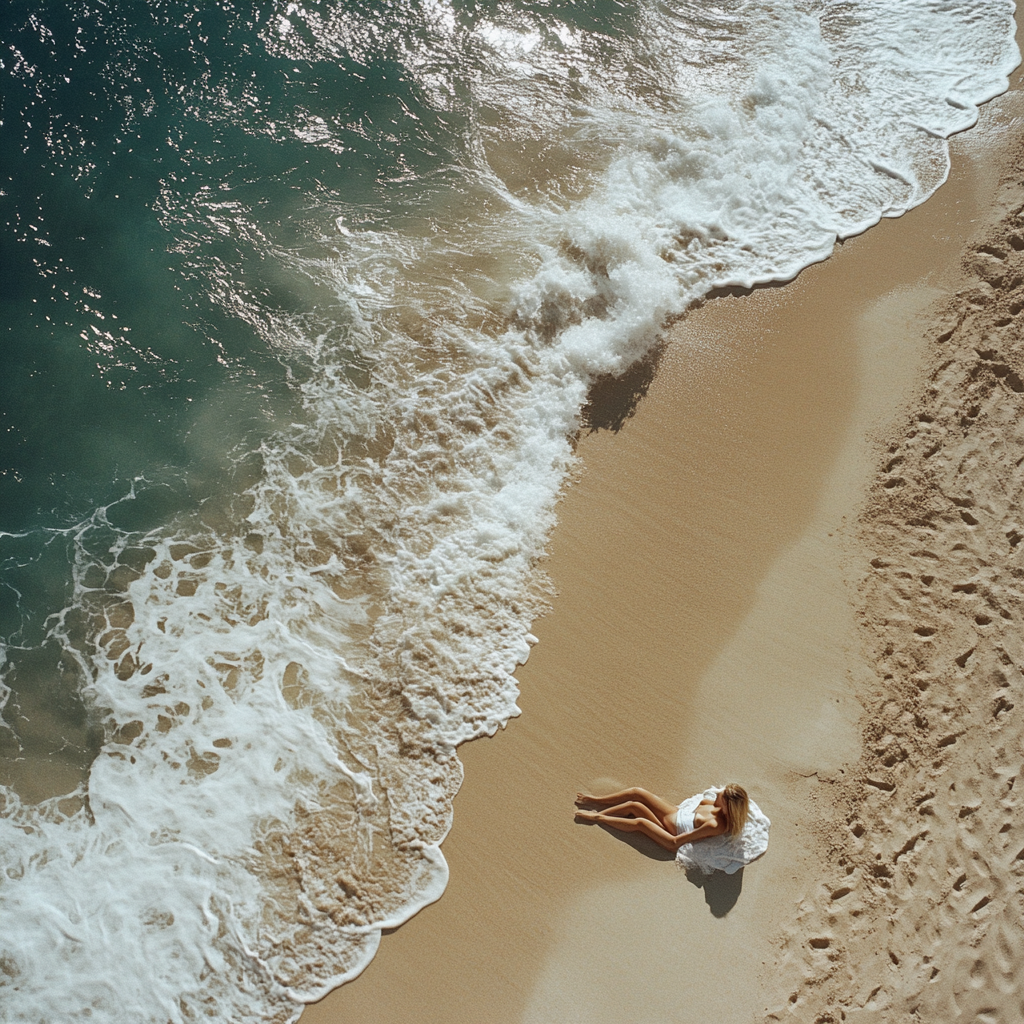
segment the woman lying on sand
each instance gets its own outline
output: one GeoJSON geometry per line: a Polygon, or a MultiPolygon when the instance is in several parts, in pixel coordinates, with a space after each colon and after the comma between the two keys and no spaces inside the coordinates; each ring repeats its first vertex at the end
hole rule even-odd
{"type": "Polygon", "coordinates": [[[608,809],[604,811],[576,810],[576,817],[582,820],[611,826],[622,831],[643,833],[667,850],[674,851],[685,844],[720,835],[738,836],[742,832],[748,816],[749,799],[745,790],[737,784],[729,784],[712,800],[705,797],[689,815],[679,807],[641,788],[634,787],[604,796],[577,793],[576,804],[596,804],[608,809]]]}

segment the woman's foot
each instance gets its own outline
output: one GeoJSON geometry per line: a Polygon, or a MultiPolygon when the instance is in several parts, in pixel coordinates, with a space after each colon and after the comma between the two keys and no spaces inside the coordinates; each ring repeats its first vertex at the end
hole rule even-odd
{"type": "Polygon", "coordinates": [[[591,795],[584,793],[577,793],[575,801],[577,805],[589,803],[595,803],[599,802],[597,798],[591,795]]]}
{"type": "Polygon", "coordinates": [[[598,820],[600,816],[598,811],[585,810],[577,809],[575,813],[576,818],[583,821],[594,822],[598,820]]]}

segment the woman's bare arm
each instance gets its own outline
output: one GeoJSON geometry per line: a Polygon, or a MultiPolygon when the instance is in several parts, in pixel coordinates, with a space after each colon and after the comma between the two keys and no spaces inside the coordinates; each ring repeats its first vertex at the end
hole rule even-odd
{"type": "Polygon", "coordinates": [[[723,834],[726,830],[724,825],[717,825],[710,823],[706,823],[689,832],[680,834],[672,837],[676,847],[677,848],[683,845],[704,839],[723,834]]]}

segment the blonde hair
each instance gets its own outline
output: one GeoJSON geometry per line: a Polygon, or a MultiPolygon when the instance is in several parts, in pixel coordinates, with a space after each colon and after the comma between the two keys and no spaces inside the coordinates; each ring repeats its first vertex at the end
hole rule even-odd
{"type": "Polygon", "coordinates": [[[748,818],[749,799],[745,790],[737,784],[728,784],[722,792],[727,821],[727,834],[731,836],[737,836],[742,832],[748,818]]]}

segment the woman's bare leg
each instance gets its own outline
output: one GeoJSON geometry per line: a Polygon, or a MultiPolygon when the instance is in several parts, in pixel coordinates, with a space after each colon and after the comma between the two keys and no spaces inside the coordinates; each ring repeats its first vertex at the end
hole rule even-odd
{"type": "Polygon", "coordinates": [[[640,787],[632,787],[621,791],[603,796],[594,796],[582,793],[577,794],[576,803],[594,803],[602,806],[615,805],[628,801],[638,801],[644,804],[654,812],[659,822],[664,820],[667,815],[674,815],[678,807],[640,787]]]}
{"type": "Polygon", "coordinates": [[[625,832],[640,832],[647,836],[664,848],[673,852],[677,850],[678,846],[673,836],[660,825],[645,817],[635,818],[619,817],[595,811],[580,811],[576,813],[582,819],[609,826],[625,832]]]}
{"type": "Polygon", "coordinates": [[[608,816],[623,818],[631,817],[639,819],[643,818],[652,822],[660,827],[664,827],[664,823],[648,805],[637,800],[632,800],[604,809],[601,813],[608,816]]]}

